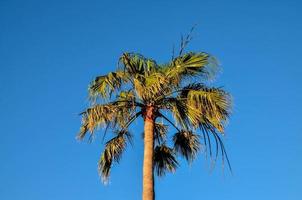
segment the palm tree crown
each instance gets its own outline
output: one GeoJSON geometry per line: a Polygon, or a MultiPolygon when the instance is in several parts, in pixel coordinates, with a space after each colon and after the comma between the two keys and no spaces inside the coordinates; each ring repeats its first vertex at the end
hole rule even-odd
{"type": "Polygon", "coordinates": [[[100,174],[105,182],[109,177],[112,164],[119,161],[123,152],[132,139],[132,135],[127,128],[139,117],[154,119],[154,127],[153,132],[154,138],[153,167],[154,173],[161,176],[168,172],[174,172],[178,166],[177,155],[183,156],[188,162],[192,162],[200,150],[207,149],[215,161],[220,151],[222,158],[229,162],[221,137],[224,132],[225,125],[231,110],[231,97],[227,92],[220,88],[207,86],[206,82],[214,76],[217,68],[216,61],[210,54],[203,52],[193,52],[185,53],[181,52],[179,56],[164,64],[159,64],[155,61],[135,53],[123,53],[119,60],[119,65],[117,70],[106,75],[96,77],[89,86],[89,95],[92,105],[82,113],[82,125],[77,138],[82,139],[89,134],[91,138],[99,127],[113,130],[114,136],[106,142],[104,150],[98,163],[100,174]],[[174,131],[170,148],[167,141],[168,124],[172,126],[174,131]],[[173,118],[163,114],[163,111],[170,112],[173,118]],[[216,148],[212,148],[211,141],[213,140],[216,148]],[[161,118],[167,124],[157,121],[161,118]]]}

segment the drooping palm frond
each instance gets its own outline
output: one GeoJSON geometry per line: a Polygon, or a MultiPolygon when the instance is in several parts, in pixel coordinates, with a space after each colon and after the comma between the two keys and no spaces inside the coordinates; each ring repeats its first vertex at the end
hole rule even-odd
{"type": "Polygon", "coordinates": [[[154,167],[156,172],[158,176],[164,176],[167,171],[170,172],[175,172],[176,169],[178,165],[178,163],[176,159],[175,154],[172,148],[170,148],[164,144],[158,146],[156,146],[154,150],[154,167]]]}
{"type": "MultiPolygon", "coordinates": [[[[231,109],[231,99],[229,94],[219,88],[211,88],[199,83],[193,83],[174,91],[175,96],[169,95],[159,98],[156,103],[163,109],[167,109],[171,111],[177,124],[185,130],[200,128],[204,136],[203,139],[205,143],[204,147],[206,151],[208,150],[212,159],[212,155],[215,159],[216,160],[218,156],[218,149],[222,150],[221,151],[222,160],[226,159],[226,151],[222,146],[222,142],[216,131],[223,133],[225,124],[231,109]],[[212,154],[212,142],[214,142],[217,150],[212,154]],[[213,155],[215,153],[215,158],[213,155]]],[[[177,140],[185,142],[189,141],[184,138],[177,140]]],[[[199,138],[195,138],[197,143],[199,138]]],[[[185,148],[182,148],[183,152],[185,152],[185,148]]],[[[183,131],[178,130],[179,134],[183,131]]],[[[181,148],[176,149],[180,152],[181,148]]],[[[172,125],[177,129],[179,128],[172,125]]],[[[177,138],[175,135],[174,140],[177,138]]]]}
{"type": "Polygon", "coordinates": [[[208,152],[206,151],[209,151],[210,158],[212,162],[211,162],[214,166],[218,158],[219,153],[220,153],[222,161],[222,166],[224,169],[225,162],[226,160],[227,165],[230,170],[231,174],[232,172],[232,168],[229,160],[228,155],[223,142],[221,138],[221,135],[217,133],[216,132],[214,129],[204,128],[202,126],[201,130],[202,130],[204,144],[206,156],[207,156],[208,152]],[[215,150],[213,150],[212,141],[214,137],[215,145],[215,150]]]}
{"type": "Polygon", "coordinates": [[[183,131],[178,132],[173,136],[174,148],[176,152],[185,157],[185,158],[188,162],[192,162],[196,156],[200,148],[199,136],[189,131],[181,130],[183,131]]]}
{"type": "Polygon", "coordinates": [[[115,116],[115,114],[114,110],[116,110],[116,106],[115,106],[111,104],[106,104],[108,105],[97,105],[87,109],[85,112],[81,113],[82,117],[82,127],[81,125],[80,131],[77,137],[79,140],[83,139],[88,131],[89,131],[91,135],[94,133],[95,129],[103,125],[111,124],[112,121],[115,116]]]}
{"type": "Polygon", "coordinates": [[[154,127],[154,140],[159,144],[163,143],[166,139],[168,129],[168,125],[162,124],[164,123],[155,122],[154,127]]]}
{"type": "Polygon", "coordinates": [[[99,104],[91,107],[82,113],[81,112],[82,118],[82,127],[81,125],[80,131],[77,137],[78,139],[82,140],[85,136],[89,130],[91,137],[94,133],[95,129],[99,128],[101,126],[107,127],[112,126],[110,127],[115,128],[116,126],[123,127],[124,127],[130,118],[135,109],[135,107],[133,107],[132,102],[122,102],[117,101],[112,103],[106,104],[99,104]]]}
{"type": "MultiPolygon", "coordinates": [[[[189,90],[186,95],[187,103],[188,107],[192,107],[191,111],[197,110],[201,112],[200,121],[199,125],[203,125],[203,124],[208,122],[219,131],[223,133],[224,129],[224,125],[230,113],[231,107],[231,99],[229,94],[222,90],[218,88],[209,88],[204,86],[197,90],[189,90]]],[[[190,109],[189,112],[190,114],[190,109]]]]}
{"type": "Polygon", "coordinates": [[[182,127],[186,129],[192,126],[195,128],[207,125],[206,127],[210,126],[216,128],[218,131],[223,132],[223,128],[226,121],[229,116],[232,102],[229,94],[220,88],[208,87],[203,84],[199,83],[194,83],[188,85],[173,92],[174,93],[179,94],[175,97],[171,96],[172,92],[170,95],[157,98],[156,103],[160,108],[167,109],[171,111],[173,115],[176,122],[182,127]]]}
{"type": "Polygon", "coordinates": [[[106,182],[108,179],[113,162],[119,162],[122,154],[124,152],[126,145],[127,139],[130,143],[131,141],[131,137],[130,133],[126,130],[122,130],[118,132],[116,132],[117,135],[106,143],[105,148],[100,158],[98,165],[98,169],[103,181],[106,182]]]}

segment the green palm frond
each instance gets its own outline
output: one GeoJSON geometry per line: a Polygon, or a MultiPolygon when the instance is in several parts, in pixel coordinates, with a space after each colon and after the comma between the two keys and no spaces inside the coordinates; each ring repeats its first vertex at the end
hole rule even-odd
{"type": "Polygon", "coordinates": [[[133,85],[135,89],[135,91],[140,100],[141,100],[147,104],[154,101],[157,97],[166,93],[170,91],[171,89],[167,78],[164,73],[155,72],[145,77],[143,78],[145,79],[133,78],[133,85]]]}
{"type": "Polygon", "coordinates": [[[156,146],[154,150],[154,167],[156,172],[158,176],[164,176],[167,171],[170,172],[175,172],[176,169],[178,165],[178,163],[176,159],[175,154],[172,148],[170,148],[164,144],[158,146],[156,146]]]}
{"type": "Polygon", "coordinates": [[[119,101],[112,103],[108,104],[96,105],[89,108],[85,111],[86,112],[81,113],[82,117],[82,125],[80,129],[80,131],[77,137],[78,139],[82,140],[85,136],[88,131],[90,132],[91,136],[93,135],[95,130],[103,125],[104,127],[112,126],[110,127],[114,128],[118,125],[120,127],[124,127],[127,122],[130,118],[131,114],[134,112],[135,108],[131,102],[117,102],[119,101]]]}
{"type": "Polygon", "coordinates": [[[193,126],[195,128],[200,127],[205,125],[216,128],[218,131],[223,132],[225,123],[230,115],[232,100],[231,102],[231,97],[228,93],[223,90],[219,88],[208,87],[203,84],[199,83],[194,83],[186,86],[181,89],[174,91],[179,94],[175,97],[167,97],[163,96],[156,101],[156,104],[161,108],[165,109],[169,109],[172,113],[176,122],[182,127],[186,129],[193,126]]]}
{"type": "Polygon", "coordinates": [[[138,107],[143,107],[143,104],[139,102],[139,101],[136,96],[133,90],[125,90],[127,91],[122,91],[117,95],[116,100],[113,104],[118,106],[125,107],[123,108],[127,110],[130,109],[134,110],[138,107]]]}
{"type": "Polygon", "coordinates": [[[160,73],[154,73],[149,76],[146,77],[145,81],[144,94],[143,96],[145,100],[151,102],[155,100],[155,98],[168,92],[171,91],[171,87],[169,86],[169,82],[167,78],[164,74],[160,73]]]}
{"type": "Polygon", "coordinates": [[[113,105],[109,104],[107,105],[97,105],[87,109],[85,112],[81,113],[82,115],[82,125],[80,129],[80,131],[77,137],[79,140],[83,139],[88,131],[92,134],[94,133],[94,130],[102,125],[110,124],[113,119],[115,114],[114,111],[117,108],[113,105]]]}
{"type": "Polygon", "coordinates": [[[218,66],[214,64],[216,63],[215,58],[206,53],[203,52],[199,53],[195,53],[191,52],[180,56],[174,59],[170,64],[167,70],[166,71],[167,77],[172,80],[174,84],[178,85],[184,77],[201,76],[199,77],[209,78],[213,77],[218,68],[218,66]]]}
{"type": "Polygon", "coordinates": [[[96,77],[92,83],[90,84],[88,89],[89,91],[89,96],[93,99],[95,99],[97,97],[107,98],[110,97],[113,92],[117,90],[121,87],[123,83],[127,83],[129,79],[128,80],[128,75],[126,72],[122,71],[118,71],[114,72],[111,72],[108,74],[104,76],[100,76],[96,77]]]}
{"type": "Polygon", "coordinates": [[[120,57],[119,62],[123,64],[124,70],[125,71],[126,71],[133,77],[141,79],[155,71],[157,67],[157,65],[155,61],[151,59],[148,59],[141,55],[136,53],[122,53],[124,54],[120,57]]]}
{"type": "Polygon", "coordinates": [[[181,130],[183,131],[178,132],[173,136],[174,148],[176,152],[185,157],[185,158],[188,162],[192,162],[196,156],[200,148],[199,136],[189,131],[181,130]]]}
{"type": "Polygon", "coordinates": [[[133,86],[135,90],[136,94],[137,95],[139,99],[144,100],[145,85],[144,82],[143,83],[140,79],[136,78],[133,78],[133,86]]]}
{"type": "Polygon", "coordinates": [[[231,107],[231,99],[229,94],[222,90],[218,88],[207,88],[205,86],[197,90],[189,90],[187,94],[187,106],[193,108],[190,110],[197,110],[201,112],[200,120],[200,124],[208,122],[219,131],[222,132],[224,131],[224,125],[230,113],[231,107]]]}
{"type": "Polygon", "coordinates": [[[126,143],[127,139],[130,143],[131,141],[131,137],[130,133],[126,130],[122,130],[118,132],[117,133],[116,131],[117,135],[106,143],[104,151],[101,156],[99,161],[98,168],[98,169],[103,181],[105,182],[108,180],[113,162],[119,162],[122,154],[124,152],[126,145],[126,143]]]}

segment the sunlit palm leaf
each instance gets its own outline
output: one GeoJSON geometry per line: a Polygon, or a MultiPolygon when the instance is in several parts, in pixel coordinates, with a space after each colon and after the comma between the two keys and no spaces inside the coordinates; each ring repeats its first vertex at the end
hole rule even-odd
{"type": "Polygon", "coordinates": [[[169,87],[169,83],[168,80],[164,74],[160,73],[154,73],[149,76],[147,76],[145,80],[144,95],[143,95],[145,100],[148,102],[150,102],[154,101],[155,98],[166,93],[171,90],[171,87],[169,87]]]}
{"type": "Polygon", "coordinates": [[[96,77],[94,81],[90,84],[89,89],[89,94],[92,99],[93,99],[99,96],[104,98],[108,98],[113,92],[119,89],[122,85],[124,83],[128,82],[128,74],[123,71],[118,71],[114,72],[110,72],[108,75],[102,76],[100,76],[96,77]]]}
{"type": "Polygon", "coordinates": [[[111,126],[113,129],[117,124],[119,127],[123,127],[128,120],[129,120],[130,116],[134,109],[133,110],[133,106],[130,101],[127,105],[125,102],[115,102],[110,104],[96,105],[86,110],[85,112],[81,113],[82,115],[82,125],[80,129],[80,131],[78,135],[78,139],[83,139],[88,131],[89,131],[92,136],[94,132],[94,131],[101,126],[111,126]]]}
{"type": "Polygon", "coordinates": [[[226,121],[229,115],[231,108],[231,99],[229,94],[222,90],[217,88],[211,88],[203,87],[198,90],[190,90],[187,94],[187,105],[192,108],[200,111],[202,116],[201,117],[200,124],[208,122],[210,122],[218,131],[223,132],[224,128],[224,124],[226,121]]]}
{"type": "Polygon", "coordinates": [[[83,139],[88,131],[92,134],[94,133],[94,130],[102,125],[110,124],[113,119],[115,114],[113,110],[116,110],[115,106],[111,105],[107,104],[109,105],[97,105],[87,109],[85,112],[81,113],[82,115],[82,125],[80,131],[78,135],[78,139],[83,139]]]}
{"type": "Polygon", "coordinates": [[[139,54],[133,53],[125,53],[120,57],[119,61],[123,64],[124,70],[128,72],[131,76],[136,78],[143,79],[143,78],[156,70],[157,66],[156,62],[154,60],[145,58],[145,57],[139,54]]]}
{"type": "Polygon", "coordinates": [[[171,79],[174,84],[178,85],[184,77],[196,76],[200,76],[206,78],[210,78],[214,76],[216,71],[217,71],[218,67],[215,63],[215,59],[208,54],[203,52],[199,53],[195,53],[191,52],[180,56],[174,59],[171,63],[168,70],[167,71],[167,76],[171,79]]]}

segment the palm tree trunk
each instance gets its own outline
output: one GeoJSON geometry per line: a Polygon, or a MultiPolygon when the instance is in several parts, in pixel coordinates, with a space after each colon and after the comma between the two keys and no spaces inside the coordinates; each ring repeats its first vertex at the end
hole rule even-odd
{"type": "Polygon", "coordinates": [[[153,116],[154,115],[152,107],[148,107],[144,115],[144,152],[143,173],[143,200],[154,200],[154,180],[153,169],[153,165],[154,135],[154,122],[155,120],[153,116]]]}

